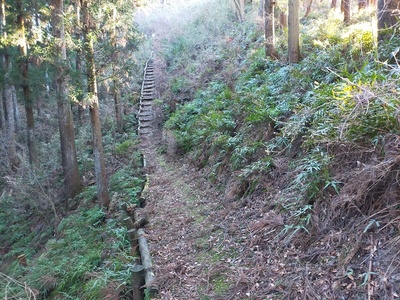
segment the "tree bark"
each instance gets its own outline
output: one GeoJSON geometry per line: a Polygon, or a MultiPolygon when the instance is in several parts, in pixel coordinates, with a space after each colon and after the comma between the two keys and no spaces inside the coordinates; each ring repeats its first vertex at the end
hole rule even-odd
{"type": "Polygon", "coordinates": [[[236,14],[239,21],[239,22],[243,22],[245,18],[244,0],[233,0],[234,5],[236,10],[236,14]]]}
{"type": "Polygon", "coordinates": [[[264,4],[265,4],[264,8],[265,14],[265,47],[266,57],[268,57],[277,58],[278,56],[275,47],[275,29],[274,8],[274,0],[265,0],[264,4]]]}
{"type": "Polygon", "coordinates": [[[19,0],[16,4],[18,16],[17,17],[17,21],[19,40],[19,50],[21,57],[19,63],[20,70],[21,76],[21,84],[22,88],[25,107],[27,127],[27,140],[29,155],[29,161],[31,165],[37,164],[37,153],[35,137],[35,127],[33,105],[29,83],[29,70],[28,47],[26,38],[25,17],[25,11],[23,5],[23,1],[19,0]]]}
{"type": "Polygon", "coordinates": [[[258,10],[258,16],[263,18],[264,16],[264,12],[265,0],[260,0],[258,10]]]}
{"type": "Polygon", "coordinates": [[[152,270],[152,265],[150,253],[147,241],[145,237],[145,233],[143,229],[139,229],[137,230],[138,234],[138,242],[141,261],[145,271],[145,281],[147,289],[151,295],[158,293],[158,289],[157,288],[154,284],[155,278],[154,272],[152,270]]]}
{"type": "Polygon", "coordinates": [[[400,2],[397,0],[378,0],[377,19],[378,17],[378,40],[380,41],[384,40],[392,34],[391,30],[399,23],[400,11],[400,2]]]}
{"type": "Polygon", "coordinates": [[[20,122],[20,117],[19,112],[17,99],[16,90],[14,85],[11,85],[12,94],[13,106],[14,117],[15,127],[15,132],[17,133],[19,132],[21,127],[20,122]]]}
{"type": "MultiPolygon", "coordinates": [[[[6,26],[5,3],[5,0],[0,0],[0,34],[4,39],[7,37],[6,26]]],[[[5,88],[3,87],[1,91],[2,100],[0,104],[0,129],[6,128],[6,121],[5,117],[6,109],[5,88]]],[[[3,60],[4,69],[5,73],[4,78],[6,83],[7,71],[5,61],[6,58],[5,55],[7,53],[7,49],[6,48],[4,49],[5,53],[2,58],[3,60]]]]}
{"type": "Polygon", "coordinates": [[[308,4],[307,5],[305,15],[303,17],[304,19],[308,17],[310,15],[312,6],[313,0],[309,0],[308,4]]]}
{"type": "Polygon", "coordinates": [[[85,50],[87,74],[88,88],[89,107],[92,131],[93,148],[94,156],[95,171],[97,191],[98,198],[104,207],[108,208],[110,203],[108,188],[108,182],[105,165],[103,149],[100,118],[99,111],[99,105],[97,87],[96,71],[94,57],[94,45],[92,31],[93,26],[89,10],[90,1],[84,0],[82,2],[83,26],[85,50]]]}
{"type": "Polygon", "coordinates": [[[111,40],[112,38],[112,46],[114,50],[114,52],[112,56],[113,64],[112,68],[113,70],[113,82],[112,95],[113,93],[115,111],[116,121],[117,126],[116,130],[119,134],[123,132],[123,122],[122,107],[119,87],[118,84],[117,74],[116,61],[118,57],[117,49],[116,36],[116,23],[117,15],[116,8],[114,8],[113,15],[113,30],[111,40]]]}
{"type": "Polygon", "coordinates": [[[299,0],[289,0],[288,13],[289,11],[288,20],[288,57],[290,63],[298,63],[300,60],[300,55],[299,34],[300,29],[299,20],[299,10],[300,6],[299,4],[299,0]]]}
{"type": "Polygon", "coordinates": [[[349,25],[350,23],[350,17],[351,7],[350,0],[342,0],[341,7],[344,14],[344,23],[345,25],[349,25]]]}
{"type": "Polygon", "coordinates": [[[281,11],[279,15],[279,23],[281,27],[282,30],[286,29],[287,27],[288,29],[288,17],[286,12],[282,11],[281,11]]]}
{"type": "Polygon", "coordinates": [[[13,102],[12,87],[9,82],[9,78],[8,74],[9,70],[9,59],[7,55],[5,55],[4,64],[5,70],[7,70],[7,75],[6,75],[3,94],[5,105],[6,128],[7,134],[7,144],[8,164],[11,169],[15,168],[17,164],[16,147],[15,125],[14,110],[13,102]]]}
{"type": "MultiPolygon", "coordinates": [[[[79,47],[75,53],[75,64],[76,80],[77,90],[78,88],[77,101],[79,102],[78,109],[78,122],[81,127],[85,122],[85,113],[83,101],[84,96],[83,87],[84,85],[82,84],[83,80],[82,76],[83,72],[82,57],[82,51],[79,47]]],[[[76,18],[77,22],[76,27],[79,28],[81,27],[81,2],[77,0],[76,11],[76,18]]],[[[75,30],[75,39],[81,41],[82,37],[79,29],[75,30]]]]}
{"type": "Polygon", "coordinates": [[[337,0],[332,0],[331,3],[331,7],[330,5],[331,9],[336,9],[337,7],[337,0]]]}
{"type": "Polygon", "coordinates": [[[5,114],[4,116],[5,106],[4,89],[1,89],[0,92],[1,97],[0,106],[0,129],[2,129],[6,127],[5,114]]]}
{"type": "Polygon", "coordinates": [[[71,106],[68,100],[67,79],[66,69],[67,67],[67,52],[65,40],[64,24],[63,17],[64,5],[63,0],[53,0],[53,6],[54,4],[52,23],[54,30],[53,34],[56,39],[56,57],[54,57],[57,71],[56,80],[56,89],[58,109],[58,120],[60,136],[61,150],[65,192],[64,192],[66,199],[72,198],[79,193],[81,186],[76,151],[75,138],[75,134],[71,106]]]}

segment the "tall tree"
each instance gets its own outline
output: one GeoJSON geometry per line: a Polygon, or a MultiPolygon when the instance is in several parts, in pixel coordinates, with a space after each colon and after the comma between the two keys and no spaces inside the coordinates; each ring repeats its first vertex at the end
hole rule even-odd
{"type": "Polygon", "coordinates": [[[99,200],[104,206],[108,208],[110,203],[108,188],[108,180],[106,172],[102,140],[100,117],[99,110],[99,104],[97,86],[94,46],[94,23],[90,12],[91,0],[80,0],[81,2],[83,22],[84,46],[86,61],[88,89],[89,108],[91,123],[95,170],[97,193],[99,200]]]}
{"type": "Polygon", "coordinates": [[[299,0],[289,0],[288,9],[288,58],[290,63],[295,63],[299,62],[301,57],[300,53],[299,36],[300,31],[299,16],[299,8],[300,10],[299,0]]]}
{"type": "Polygon", "coordinates": [[[382,41],[388,36],[394,32],[394,27],[399,25],[400,23],[399,19],[400,15],[400,0],[378,0],[378,8],[377,12],[378,22],[378,40],[382,41]]]}
{"type": "Polygon", "coordinates": [[[303,17],[304,19],[308,17],[310,15],[313,2],[313,0],[308,0],[308,3],[306,7],[306,11],[303,17]]]}
{"type": "Polygon", "coordinates": [[[52,18],[53,34],[56,42],[55,49],[55,54],[54,61],[56,65],[56,89],[58,112],[58,120],[60,136],[62,161],[64,180],[65,194],[66,198],[73,198],[79,191],[81,186],[81,182],[79,174],[75,142],[75,134],[71,106],[68,99],[67,82],[67,52],[65,38],[64,19],[63,21],[64,4],[63,0],[53,0],[53,13],[52,18]]]}
{"type": "Polygon", "coordinates": [[[274,9],[275,1],[273,0],[265,0],[264,4],[265,18],[265,48],[266,56],[268,57],[277,58],[277,53],[275,47],[275,26],[274,9]]]}
{"type": "Polygon", "coordinates": [[[114,100],[115,113],[117,126],[117,132],[122,133],[123,131],[123,120],[122,107],[120,90],[119,86],[117,70],[116,61],[118,59],[117,40],[117,31],[116,27],[117,17],[117,10],[115,5],[112,10],[112,27],[111,40],[113,52],[112,57],[112,61],[113,83],[112,92],[114,100]]]}
{"type": "Polygon", "coordinates": [[[243,22],[245,18],[245,5],[244,0],[233,0],[233,2],[235,9],[236,14],[239,21],[239,22],[243,22]]]}
{"type": "MultiPolygon", "coordinates": [[[[85,114],[83,101],[84,97],[83,86],[84,86],[83,81],[83,69],[82,58],[83,54],[82,47],[78,46],[75,52],[75,74],[76,74],[74,83],[77,91],[78,111],[78,121],[79,125],[83,125],[85,118],[85,114]]],[[[80,28],[82,27],[81,20],[81,1],[79,0],[74,4],[76,4],[75,11],[75,17],[76,23],[74,35],[77,42],[81,44],[82,40],[82,36],[80,28]]]]}
{"type": "Polygon", "coordinates": [[[28,47],[26,33],[27,35],[26,24],[26,9],[22,0],[16,1],[17,14],[18,40],[20,56],[19,64],[21,77],[21,84],[25,106],[26,117],[27,127],[27,139],[29,154],[29,162],[32,164],[36,164],[38,159],[37,154],[36,144],[35,137],[35,124],[33,106],[30,87],[29,84],[29,66],[28,47]]]}
{"type": "Polygon", "coordinates": [[[260,17],[264,17],[264,12],[265,0],[261,0],[259,1],[258,12],[258,16],[260,17]]]}
{"type": "MultiPolygon", "coordinates": [[[[14,106],[13,101],[13,93],[12,86],[10,82],[10,56],[7,47],[4,47],[2,57],[4,73],[4,83],[2,93],[2,97],[3,101],[2,105],[4,127],[6,128],[7,142],[7,149],[8,161],[7,165],[11,168],[17,163],[16,149],[15,126],[14,106]]],[[[6,21],[5,0],[0,0],[0,16],[1,20],[0,25],[0,32],[4,42],[7,38],[6,21]]]]}
{"type": "Polygon", "coordinates": [[[349,0],[342,0],[341,5],[341,11],[342,11],[344,15],[344,19],[343,20],[345,25],[349,25],[350,24],[351,16],[351,1],[349,0]]]}

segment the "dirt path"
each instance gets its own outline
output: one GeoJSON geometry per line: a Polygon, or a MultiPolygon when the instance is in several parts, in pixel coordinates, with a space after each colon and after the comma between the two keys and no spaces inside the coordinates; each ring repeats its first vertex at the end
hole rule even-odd
{"type": "MultiPolygon", "coordinates": [[[[234,222],[230,222],[223,204],[225,201],[222,193],[217,192],[205,178],[204,174],[200,173],[191,166],[175,156],[172,148],[163,140],[162,119],[162,107],[148,97],[146,105],[139,110],[139,116],[142,120],[139,130],[141,144],[141,149],[146,161],[145,171],[148,175],[149,183],[145,196],[146,200],[145,210],[151,223],[144,227],[150,247],[157,284],[161,293],[156,298],[163,299],[245,299],[245,295],[234,297],[227,295],[232,293],[232,286],[236,284],[238,273],[237,261],[240,250],[244,246],[230,238],[236,229],[234,222]]],[[[147,96],[156,94],[154,90],[147,92],[147,96]]]]}

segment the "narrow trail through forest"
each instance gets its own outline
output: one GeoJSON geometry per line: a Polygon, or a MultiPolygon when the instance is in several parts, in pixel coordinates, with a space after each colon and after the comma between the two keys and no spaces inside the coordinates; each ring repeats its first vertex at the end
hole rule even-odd
{"type": "Polygon", "coordinates": [[[227,219],[222,206],[224,194],[215,190],[202,174],[192,166],[174,155],[172,138],[164,132],[161,125],[163,116],[162,107],[155,100],[155,72],[152,59],[150,59],[145,68],[139,112],[139,125],[140,147],[144,156],[145,164],[144,170],[148,179],[148,187],[143,195],[146,199],[145,211],[150,222],[145,228],[146,236],[149,242],[159,294],[158,299],[221,299],[246,299],[238,294],[238,298],[234,297],[227,297],[227,292],[230,288],[233,275],[238,273],[233,270],[236,264],[235,257],[242,245],[235,245],[233,240],[228,239],[227,232],[235,228],[226,228],[227,219]]]}

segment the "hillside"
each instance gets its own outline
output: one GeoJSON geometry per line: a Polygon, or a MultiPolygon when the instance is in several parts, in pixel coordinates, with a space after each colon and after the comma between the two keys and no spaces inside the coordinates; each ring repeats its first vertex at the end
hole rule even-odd
{"type": "MultiPolygon", "coordinates": [[[[133,7],[116,5],[111,1],[103,8],[92,11],[102,23],[94,32],[94,63],[97,67],[101,127],[110,204],[100,199],[95,143],[92,139],[90,85],[83,89],[82,84],[91,82],[89,78],[79,81],[79,69],[69,73],[77,152],[81,183],[76,196],[66,199],[57,121],[56,80],[41,83],[49,74],[59,81],[57,66],[43,53],[35,54],[49,61],[50,71],[37,76],[37,92],[50,101],[38,103],[43,112],[38,117],[38,166],[29,165],[24,131],[16,134],[18,161],[12,168],[7,167],[8,146],[0,147],[0,189],[0,296],[7,299],[139,299],[132,279],[141,260],[132,231],[132,215],[143,216],[143,231],[149,245],[158,294],[150,295],[148,285],[144,299],[398,299],[400,294],[400,265],[398,248],[400,224],[398,215],[400,151],[398,24],[387,30],[385,39],[377,41],[376,18],[374,7],[358,8],[353,4],[350,24],[345,24],[340,9],[331,9],[331,1],[310,2],[311,12],[306,16],[307,4],[300,6],[300,62],[288,63],[288,29],[276,18],[276,57],[266,57],[263,21],[258,1],[246,1],[245,11],[235,10],[228,1],[206,0],[199,1],[135,1],[133,7]],[[117,100],[122,102],[123,115],[119,121],[117,100]],[[126,28],[122,25],[134,19],[134,24],[126,28]],[[46,83],[53,88],[46,92],[46,83]]],[[[72,66],[77,68],[80,55],[90,52],[77,39],[69,51],[72,66]]],[[[284,15],[287,1],[276,2],[276,17],[284,15]]],[[[10,132],[3,131],[0,139],[5,146],[10,132]]],[[[10,84],[5,68],[4,83],[10,84]]],[[[20,100],[19,111],[24,111],[20,100]]]]}
{"type": "Polygon", "coordinates": [[[161,299],[315,299],[394,299],[398,298],[397,203],[399,188],[396,174],[399,166],[397,51],[395,37],[376,48],[370,9],[358,13],[350,26],[343,26],[341,15],[323,4],[316,5],[313,14],[302,22],[302,61],[298,64],[288,64],[284,46],[285,32],[281,32],[277,41],[280,60],[265,59],[262,28],[257,24],[256,10],[248,6],[248,22],[240,23],[218,11],[224,6],[209,1],[202,13],[195,9],[155,12],[153,18],[142,26],[153,33],[159,73],[158,89],[160,98],[166,106],[166,124],[164,130],[164,145],[159,150],[167,154],[159,157],[162,171],[155,171],[153,204],[150,209],[154,222],[150,229],[161,288],[161,299]],[[171,17],[171,23],[161,16],[164,12],[171,17]],[[208,183],[200,183],[198,177],[206,179],[208,183]]]}

